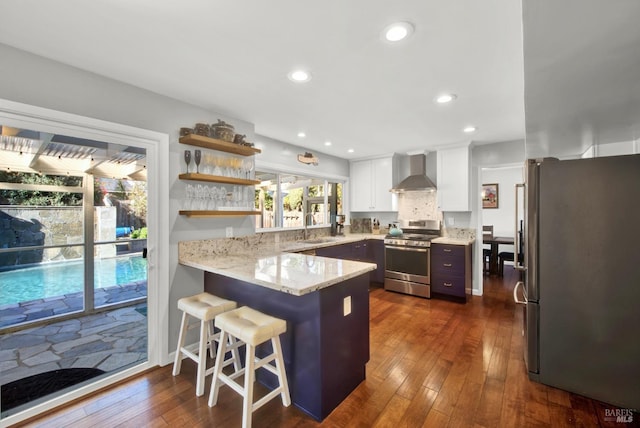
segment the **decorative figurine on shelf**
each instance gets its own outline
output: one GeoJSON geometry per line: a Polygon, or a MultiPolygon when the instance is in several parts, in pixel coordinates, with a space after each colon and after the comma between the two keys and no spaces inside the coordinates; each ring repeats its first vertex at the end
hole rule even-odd
{"type": "Polygon", "coordinates": [[[244,140],[246,136],[247,135],[236,134],[233,141],[236,144],[242,145],[245,141],[244,140]]]}
{"type": "Polygon", "coordinates": [[[309,152],[305,152],[305,154],[304,155],[300,154],[296,155],[299,162],[309,165],[310,164],[317,166],[318,164],[318,158],[313,155],[313,154],[309,152]]]}

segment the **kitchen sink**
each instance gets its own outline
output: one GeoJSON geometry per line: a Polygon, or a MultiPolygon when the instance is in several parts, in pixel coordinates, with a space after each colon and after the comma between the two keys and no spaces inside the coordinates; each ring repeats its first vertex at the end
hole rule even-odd
{"type": "Polygon", "coordinates": [[[323,243],[336,242],[337,240],[337,238],[319,238],[315,239],[310,239],[302,241],[303,243],[312,244],[319,244],[323,243]]]}

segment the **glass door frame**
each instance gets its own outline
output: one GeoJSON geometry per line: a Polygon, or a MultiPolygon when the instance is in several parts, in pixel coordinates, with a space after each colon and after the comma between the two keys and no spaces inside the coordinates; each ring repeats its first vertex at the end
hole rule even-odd
{"type": "Polygon", "coordinates": [[[168,317],[159,315],[168,313],[169,278],[169,203],[168,194],[162,194],[161,189],[169,189],[169,175],[160,171],[169,171],[168,150],[169,138],[167,134],[77,115],[0,99],[0,122],[8,126],[26,129],[36,129],[40,131],[129,145],[147,149],[147,181],[148,202],[147,221],[149,233],[147,240],[148,248],[148,289],[147,293],[148,317],[148,356],[147,361],[109,376],[48,401],[34,406],[24,411],[2,419],[0,425],[11,425],[48,411],[53,407],[62,405],[163,363],[168,359],[164,354],[168,346],[168,337],[165,332],[169,331],[168,317]]]}

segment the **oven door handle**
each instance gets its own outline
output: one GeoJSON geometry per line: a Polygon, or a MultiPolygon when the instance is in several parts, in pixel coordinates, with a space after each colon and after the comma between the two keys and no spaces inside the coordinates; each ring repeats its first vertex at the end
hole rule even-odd
{"type": "Polygon", "coordinates": [[[428,248],[416,247],[408,247],[388,246],[387,244],[386,248],[389,249],[405,251],[420,252],[426,253],[430,250],[428,248]]]}

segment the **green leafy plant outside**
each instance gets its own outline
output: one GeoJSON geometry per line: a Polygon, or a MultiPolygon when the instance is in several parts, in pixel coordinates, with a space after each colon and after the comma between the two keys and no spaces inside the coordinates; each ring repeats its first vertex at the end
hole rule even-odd
{"type": "Polygon", "coordinates": [[[136,229],[131,232],[130,237],[132,239],[146,239],[147,237],[147,228],[146,226],[139,229],[136,229]]]}

